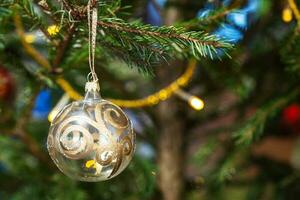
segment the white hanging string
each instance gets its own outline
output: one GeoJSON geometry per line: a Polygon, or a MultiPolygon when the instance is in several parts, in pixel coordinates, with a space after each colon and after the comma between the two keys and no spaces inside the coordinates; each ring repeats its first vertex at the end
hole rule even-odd
{"type": "Polygon", "coordinates": [[[88,13],[88,18],[89,36],[89,61],[90,73],[88,76],[88,78],[91,73],[93,81],[98,81],[98,79],[97,75],[95,71],[95,54],[96,44],[97,26],[98,15],[97,12],[97,8],[95,7],[91,9],[91,0],[89,0],[88,5],[87,11],[88,13]]]}

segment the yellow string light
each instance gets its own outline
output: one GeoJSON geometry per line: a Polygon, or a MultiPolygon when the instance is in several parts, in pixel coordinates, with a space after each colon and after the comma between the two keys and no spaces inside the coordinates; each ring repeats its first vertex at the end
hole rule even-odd
{"type": "MultiPolygon", "coordinates": [[[[111,101],[119,106],[123,107],[132,108],[148,106],[154,105],[160,102],[165,100],[171,96],[176,91],[181,87],[187,85],[190,80],[191,79],[196,67],[196,61],[194,60],[190,60],[187,68],[183,75],[181,76],[169,85],[166,87],[144,98],[131,100],[109,99],[107,100],[111,101]]],[[[68,94],[71,99],[77,100],[82,99],[82,97],[69,83],[69,82],[62,78],[58,78],[56,81],[59,86],[68,94]]]]}
{"type": "Polygon", "coordinates": [[[31,34],[26,34],[24,40],[28,43],[30,44],[34,43],[36,38],[35,35],[31,34]]]}
{"type": "MultiPolygon", "coordinates": [[[[155,93],[144,98],[132,100],[108,99],[114,103],[122,107],[134,108],[137,107],[149,106],[154,105],[170,97],[176,91],[181,87],[185,86],[191,79],[196,67],[196,60],[190,60],[187,68],[183,75],[177,79],[168,86],[155,93]]],[[[47,69],[51,70],[51,66],[48,60],[41,54],[32,46],[26,42],[24,30],[20,16],[16,14],[14,17],[14,21],[16,28],[17,34],[20,36],[22,45],[27,53],[43,67],[47,69]]],[[[71,99],[78,100],[83,97],[63,78],[61,77],[56,79],[56,83],[64,90],[71,99]]],[[[53,32],[50,31],[55,31],[52,33],[59,31],[59,27],[49,27],[48,30],[49,34],[53,32]]]]}
{"type": "Polygon", "coordinates": [[[196,96],[194,96],[180,89],[179,88],[176,92],[175,90],[175,94],[182,99],[188,102],[191,107],[196,110],[198,110],[198,111],[203,109],[204,107],[204,101],[198,97],[196,96]]]}
{"type": "Polygon", "coordinates": [[[295,17],[299,24],[300,22],[300,12],[294,0],[288,0],[289,6],[293,12],[293,13],[295,17]]]}
{"type": "Polygon", "coordinates": [[[56,82],[68,95],[71,99],[77,100],[82,99],[82,96],[75,90],[74,89],[69,83],[68,81],[67,81],[63,78],[58,78],[57,77],[56,82]]]}
{"type": "Polygon", "coordinates": [[[204,104],[203,100],[202,100],[199,98],[195,96],[192,96],[189,101],[189,104],[193,109],[198,110],[202,110],[204,108],[204,104]]]}
{"type": "Polygon", "coordinates": [[[282,20],[287,23],[292,21],[293,17],[293,14],[291,9],[289,8],[291,7],[287,7],[283,9],[282,14],[282,20]]]}

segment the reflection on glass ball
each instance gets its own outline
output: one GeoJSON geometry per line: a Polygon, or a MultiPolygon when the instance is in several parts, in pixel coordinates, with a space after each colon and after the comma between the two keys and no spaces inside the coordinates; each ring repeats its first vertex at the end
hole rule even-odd
{"type": "Polygon", "coordinates": [[[135,135],[130,121],[125,114],[119,107],[108,101],[101,99],[97,90],[89,88],[83,101],[74,102],[66,106],[54,119],[51,125],[48,137],[47,145],[50,156],[59,169],[65,174],[70,177],[77,180],[90,182],[107,180],[116,176],[124,170],[129,163],[135,151],[135,135]]]}

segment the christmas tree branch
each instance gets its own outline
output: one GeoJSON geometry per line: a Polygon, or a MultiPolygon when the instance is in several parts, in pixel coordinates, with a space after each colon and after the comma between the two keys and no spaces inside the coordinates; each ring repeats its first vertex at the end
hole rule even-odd
{"type": "MultiPolygon", "coordinates": [[[[182,28],[170,27],[157,27],[143,24],[139,22],[126,22],[116,17],[108,17],[114,13],[102,10],[108,10],[110,4],[105,4],[108,2],[102,2],[98,4],[93,0],[93,6],[99,5],[100,20],[99,20],[98,24],[101,29],[100,32],[104,37],[97,41],[99,42],[104,49],[109,49],[105,53],[109,52],[115,57],[119,57],[128,63],[140,67],[145,71],[150,71],[146,68],[151,68],[152,65],[159,63],[169,57],[186,58],[190,56],[195,56],[198,60],[202,57],[208,57],[213,58],[218,56],[220,51],[225,53],[232,48],[231,44],[220,39],[203,31],[195,32],[191,32],[187,31],[182,28]]],[[[73,19],[81,22],[86,19],[86,6],[79,6],[73,7],[67,1],[63,1],[64,7],[71,15],[73,19]]],[[[81,28],[86,28],[85,26],[81,28]]]]}
{"type": "Polygon", "coordinates": [[[242,0],[235,0],[237,1],[233,1],[230,5],[226,7],[222,7],[217,10],[212,11],[208,16],[200,18],[199,21],[203,23],[203,22],[206,23],[216,22],[217,20],[221,19],[228,14],[233,11],[237,9],[242,5],[244,1],[242,0]]]}
{"type": "Polygon", "coordinates": [[[29,44],[27,42],[25,39],[25,35],[23,26],[21,20],[20,16],[17,14],[15,14],[14,17],[14,22],[16,27],[16,31],[17,33],[20,37],[22,45],[28,54],[39,64],[45,68],[49,70],[51,70],[51,66],[47,59],[41,54],[33,47],[29,44]]]}
{"type": "Polygon", "coordinates": [[[61,42],[59,43],[57,52],[52,64],[53,71],[55,71],[59,66],[62,61],[64,55],[67,48],[68,47],[71,40],[74,32],[75,32],[76,28],[75,24],[74,26],[71,26],[67,32],[67,34],[61,42]]]}
{"type": "Polygon", "coordinates": [[[52,168],[53,167],[54,167],[53,163],[49,160],[47,155],[41,149],[39,144],[31,135],[26,132],[26,125],[28,125],[29,121],[31,118],[31,113],[34,105],[35,99],[37,95],[37,90],[34,95],[31,95],[31,97],[28,102],[30,103],[27,106],[24,110],[22,114],[19,118],[15,127],[13,130],[6,132],[10,135],[18,137],[25,145],[29,152],[41,162],[52,168]]]}
{"type": "MultiPolygon", "coordinates": [[[[101,28],[99,31],[103,36],[98,43],[102,43],[103,48],[109,49],[113,52],[116,48],[127,58],[132,59],[133,57],[132,63],[137,57],[140,61],[137,66],[142,66],[145,68],[150,68],[153,64],[158,63],[169,58],[186,58],[193,56],[198,59],[202,57],[209,57],[212,59],[222,54],[221,52],[227,54],[227,51],[233,47],[231,44],[205,32],[201,31],[196,32],[194,31],[187,31],[183,28],[169,27],[164,26],[160,27],[156,27],[149,25],[142,24],[139,22],[132,22],[128,23],[118,18],[101,18],[98,24],[101,28]],[[114,47],[114,50],[109,48],[114,47]]],[[[129,62],[126,58],[125,61],[129,62]]]]}
{"type": "Polygon", "coordinates": [[[264,128],[264,126],[268,120],[286,106],[291,101],[297,97],[300,93],[300,88],[298,87],[297,87],[286,95],[281,96],[278,98],[269,102],[263,106],[257,111],[256,111],[255,115],[248,120],[242,128],[233,134],[233,135],[236,140],[236,144],[238,145],[242,145],[243,147],[250,144],[261,136],[263,132],[264,128]]]}
{"type": "Polygon", "coordinates": [[[294,31],[294,32],[290,38],[287,41],[285,45],[281,50],[280,55],[281,53],[281,58],[286,67],[287,71],[291,72],[293,74],[299,74],[300,64],[299,66],[300,50],[299,46],[300,44],[300,30],[299,26],[297,26],[294,31]]]}
{"type": "MultiPolygon", "coordinates": [[[[186,58],[193,56],[198,59],[202,57],[209,57],[212,59],[220,55],[227,54],[227,51],[233,47],[231,44],[213,35],[208,34],[203,31],[187,31],[183,28],[169,27],[164,26],[158,27],[143,24],[139,22],[126,22],[116,17],[110,18],[107,10],[107,13],[102,13],[98,25],[102,29],[98,31],[105,37],[98,39],[98,43],[103,50],[104,54],[110,57],[112,56],[120,58],[127,63],[138,67],[144,71],[149,72],[154,64],[158,64],[162,61],[167,61],[168,58],[186,58]]],[[[72,6],[66,1],[62,1],[65,8],[75,20],[84,21],[86,18],[87,6],[72,6]]],[[[54,68],[57,68],[63,57],[65,49],[68,46],[70,35],[69,35],[64,38],[64,42],[58,44],[58,51],[52,64],[54,68]]],[[[29,54],[41,65],[49,69],[50,65],[42,56],[35,51],[29,45],[22,42],[23,45],[29,54]]],[[[92,6],[99,5],[100,8],[109,8],[109,4],[105,4],[108,2],[102,2],[98,4],[96,0],[92,1],[92,6]]],[[[79,23],[79,27],[86,29],[86,23],[79,23]]],[[[114,5],[119,8],[118,4],[114,5]]],[[[21,31],[18,35],[22,35],[21,31]]],[[[23,5],[24,9],[27,7],[23,5]]],[[[100,13],[104,11],[99,10],[100,13]]],[[[84,37],[86,35],[80,35],[84,37]]]]}
{"type": "Polygon", "coordinates": [[[203,39],[195,37],[196,36],[196,32],[188,32],[184,33],[179,29],[176,30],[174,27],[152,27],[148,25],[144,25],[144,27],[140,27],[141,24],[133,24],[121,22],[122,23],[115,21],[116,22],[108,21],[99,21],[98,23],[100,27],[114,29],[117,31],[123,31],[129,33],[131,33],[145,37],[143,36],[155,37],[165,39],[175,39],[180,40],[184,42],[191,42],[198,43],[204,45],[210,45],[216,48],[221,47],[225,48],[231,46],[227,44],[220,42],[216,40],[211,40],[203,38],[203,39]]]}
{"type": "MultiPolygon", "coordinates": [[[[86,18],[87,14],[88,7],[86,6],[82,6],[80,7],[78,6],[75,8],[69,4],[70,3],[66,0],[62,0],[63,5],[66,10],[69,10],[67,11],[71,13],[70,14],[75,18],[73,19],[79,20],[83,20],[81,19],[86,18]]],[[[92,0],[91,3],[91,8],[95,7],[96,5],[97,7],[97,0],[92,0]]]]}
{"type": "MultiPolygon", "coordinates": [[[[50,41],[52,41],[51,38],[48,33],[43,26],[42,21],[40,17],[36,12],[34,8],[34,6],[32,2],[28,0],[23,0],[25,1],[19,1],[17,4],[22,10],[25,15],[31,19],[32,20],[30,21],[35,23],[35,26],[37,26],[49,40],[50,41]]],[[[22,14],[19,14],[19,10],[15,11],[17,13],[20,15],[22,14]]]]}
{"type": "Polygon", "coordinates": [[[54,168],[54,167],[53,163],[49,161],[47,154],[42,151],[38,142],[24,130],[23,123],[19,123],[21,124],[18,124],[15,130],[13,135],[14,135],[20,138],[21,140],[25,145],[28,149],[29,152],[41,162],[49,166],[54,168]]]}
{"type": "Polygon", "coordinates": [[[75,30],[75,26],[70,27],[70,28],[67,34],[63,40],[59,43],[57,52],[54,60],[52,66],[50,63],[45,57],[36,50],[33,46],[26,42],[24,29],[22,23],[20,16],[16,14],[14,17],[14,22],[16,27],[16,31],[20,38],[22,45],[27,53],[39,64],[43,67],[50,71],[54,71],[54,73],[56,69],[60,64],[67,47],[68,47],[70,41],[75,30]]]}

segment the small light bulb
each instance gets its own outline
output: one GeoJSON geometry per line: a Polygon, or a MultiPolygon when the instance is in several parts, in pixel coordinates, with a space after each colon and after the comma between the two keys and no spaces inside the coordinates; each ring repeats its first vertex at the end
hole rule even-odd
{"type": "Polygon", "coordinates": [[[293,19],[293,17],[292,10],[288,7],[286,8],[282,11],[282,19],[283,21],[288,23],[289,22],[293,19]]]}
{"type": "Polygon", "coordinates": [[[31,34],[29,34],[25,35],[25,38],[24,38],[26,42],[30,44],[34,43],[36,38],[35,39],[35,35],[31,34]]]}
{"type": "Polygon", "coordinates": [[[204,103],[200,98],[193,96],[192,96],[189,101],[190,106],[194,109],[196,110],[200,110],[204,108],[204,103]]]}

